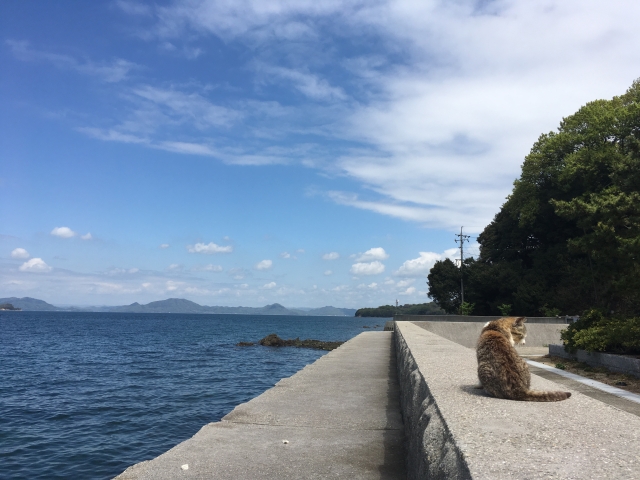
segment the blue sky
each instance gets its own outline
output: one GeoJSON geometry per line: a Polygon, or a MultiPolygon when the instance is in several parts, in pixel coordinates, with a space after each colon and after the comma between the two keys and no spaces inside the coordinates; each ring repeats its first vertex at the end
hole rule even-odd
{"type": "Polygon", "coordinates": [[[259,306],[276,302],[292,307],[358,307],[427,301],[425,277],[435,261],[454,254],[454,234],[464,224],[466,232],[476,236],[493,217],[509,193],[525,156],[540,134],[556,129],[561,119],[591,100],[622,94],[640,74],[640,30],[632,19],[640,17],[640,3],[633,1],[343,1],[73,1],[41,2],[0,2],[0,278],[0,296],[33,296],[55,304],[112,305],[180,297],[208,305],[259,306]]]}

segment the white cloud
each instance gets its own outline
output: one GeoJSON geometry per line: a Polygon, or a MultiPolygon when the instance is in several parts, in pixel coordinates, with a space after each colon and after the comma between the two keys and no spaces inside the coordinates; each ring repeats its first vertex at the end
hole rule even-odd
{"type": "Polygon", "coordinates": [[[86,234],[81,236],[80,238],[83,240],[92,240],[93,238],[90,232],[89,232],[86,234]]]}
{"type": "Polygon", "coordinates": [[[168,270],[173,271],[178,271],[183,269],[184,268],[183,265],[175,263],[168,265],[168,270]]]}
{"type": "Polygon", "coordinates": [[[375,247],[377,248],[372,248],[367,251],[363,254],[360,255],[357,259],[357,261],[362,262],[367,262],[375,260],[384,260],[390,257],[389,256],[382,247],[375,247]]]}
{"type": "Polygon", "coordinates": [[[397,282],[396,286],[400,288],[402,288],[410,286],[416,280],[410,279],[408,280],[404,280],[397,282]]]}
{"type": "Polygon", "coordinates": [[[179,289],[184,283],[185,282],[181,282],[171,281],[170,280],[165,283],[165,288],[167,292],[173,292],[179,289]]]}
{"type": "Polygon", "coordinates": [[[257,270],[267,270],[271,268],[273,263],[272,260],[263,260],[257,263],[254,267],[257,270]]]}
{"type": "Polygon", "coordinates": [[[419,252],[420,256],[417,258],[405,261],[399,269],[394,274],[403,277],[424,277],[426,278],[430,270],[436,262],[445,258],[442,254],[431,252],[419,252]]]}
{"type": "MultiPolygon", "coordinates": [[[[117,92],[134,107],[119,109],[125,118],[99,129],[83,126],[84,132],[106,140],[135,143],[180,153],[212,156],[225,162],[257,165],[298,161],[350,177],[367,193],[329,192],[328,196],[340,204],[438,228],[453,229],[465,224],[471,232],[481,230],[492,218],[511,189],[523,159],[540,134],[556,128],[560,120],[595,98],[608,98],[623,92],[638,75],[640,31],[629,19],[640,17],[640,3],[627,0],[575,0],[531,2],[526,0],[433,2],[333,0],[324,2],[243,0],[232,2],[180,0],[155,6],[120,0],[116,3],[126,15],[144,16],[149,29],[138,33],[148,40],[157,39],[161,47],[198,58],[199,47],[187,44],[211,35],[244,51],[243,59],[255,52],[262,52],[244,64],[251,85],[267,96],[271,87],[301,98],[284,106],[271,98],[259,109],[246,99],[221,103],[202,86],[171,85],[168,78],[161,85],[139,84],[117,92]],[[262,154],[263,146],[294,145],[301,134],[321,136],[321,143],[335,150],[323,155],[262,154]],[[241,146],[219,134],[240,123],[250,132],[241,146]],[[360,45],[376,45],[345,56],[342,44],[354,40],[360,45]]],[[[7,42],[16,57],[26,61],[42,61],[114,82],[127,78],[136,65],[121,59],[101,63],[37,50],[25,42],[7,42]]]]}
{"type": "Polygon", "coordinates": [[[201,243],[197,243],[194,245],[190,245],[186,247],[189,253],[211,254],[220,253],[230,253],[234,250],[232,246],[220,246],[212,242],[207,244],[201,243]]]}
{"type": "Polygon", "coordinates": [[[369,288],[372,289],[376,289],[378,286],[379,285],[375,282],[372,283],[366,286],[369,288]]]}
{"type": "Polygon", "coordinates": [[[338,252],[329,252],[331,253],[324,254],[322,257],[323,260],[335,260],[339,258],[340,258],[340,256],[338,252]]]}
{"type": "Polygon", "coordinates": [[[65,227],[55,227],[50,233],[51,235],[56,236],[62,238],[71,238],[77,235],[78,234],[70,229],[71,228],[65,227]]]}
{"type": "Polygon", "coordinates": [[[411,295],[415,293],[416,292],[416,288],[414,287],[409,287],[403,292],[399,293],[399,295],[411,295]]]}
{"type": "Polygon", "coordinates": [[[160,249],[166,249],[170,247],[170,245],[166,243],[164,243],[159,246],[160,249]]]}
{"type": "Polygon", "coordinates": [[[384,264],[378,261],[372,261],[374,262],[364,263],[360,262],[352,265],[350,272],[355,275],[376,275],[384,272],[385,268],[384,264]]]}
{"type": "MultiPolygon", "coordinates": [[[[426,278],[432,268],[436,262],[447,258],[453,261],[459,261],[460,251],[458,248],[449,248],[442,253],[428,252],[419,252],[420,257],[405,261],[399,269],[393,274],[401,277],[422,277],[426,278]]],[[[465,259],[479,254],[479,244],[476,242],[469,245],[465,250],[465,259]]],[[[398,282],[398,286],[403,287],[409,280],[398,282]]]]}
{"type": "Polygon", "coordinates": [[[292,257],[291,256],[288,252],[282,252],[280,255],[280,257],[284,259],[288,259],[292,257]]]}
{"type": "Polygon", "coordinates": [[[11,258],[20,259],[26,259],[30,257],[30,255],[25,248],[15,248],[11,253],[11,258]]]}
{"type": "Polygon", "coordinates": [[[26,272],[30,272],[43,273],[50,272],[53,268],[48,265],[40,258],[33,258],[22,264],[19,268],[20,271],[26,272]]]}
{"type": "Polygon", "coordinates": [[[273,281],[263,285],[262,289],[272,289],[276,287],[276,282],[273,282],[273,281]]]}
{"type": "Polygon", "coordinates": [[[333,274],[332,270],[326,270],[324,273],[325,276],[329,276],[333,274]]]}
{"type": "Polygon", "coordinates": [[[194,267],[193,270],[203,272],[220,272],[223,270],[221,265],[215,265],[211,263],[209,263],[211,264],[194,267]]]}

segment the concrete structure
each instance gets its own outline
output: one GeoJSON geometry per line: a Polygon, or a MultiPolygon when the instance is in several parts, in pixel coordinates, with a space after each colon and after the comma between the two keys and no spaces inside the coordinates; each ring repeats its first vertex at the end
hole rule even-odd
{"type": "MultiPolygon", "coordinates": [[[[441,322],[458,322],[481,323],[483,324],[489,321],[501,318],[500,316],[473,316],[451,315],[396,315],[392,318],[396,321],[416,322],[420,321],[441,322]]],[[[527,317],[527,321],[529,324],[536,323],[545,323],[560,324],[571,323],[575,317],[527,317]]]]}
{"type": "MultiPolygon", "coordinates": [[[[473,322],[459,322],[421,321],[412,323],[440,336],[469,348],[475,348],[479,336],[482,329],[486,322],[481,323],[473,322]]],[[[530,354],[534,352],[541,354],[546,354],[549,344],[561,342],[560,335],[561,331],[568,326],[564,324],[536,323],[529,323],[529,319],[527,319],[527,336],[525,345],[516,347],[521,354],[530,354]]]]}
{"type": "MultiPolygon", "coordinates": [[[[206,479],[321,479],[330,478],[369,479],[573,479],[640,479],[640,405],[593,389],[541,369],[531,368],[533,375],[532,388],[544,390],[571,390],[571,399],[553,403],[516,402],[489,397],[477,384],[474,344],[483,323],[396,322],[394,332],[364,332],[246,404],[239,405],[221,421],[204,426],[195,436],[152,460],[134,465],[118,476],[118,480],[191,478],[206,479]]],[[[548,336],[558,335],[563,325],[530,324],[529,348],[540,349],[548,336]]]]}
{"type": "Polygon", "coordinates": [[[578,350],[575,355],[569,353],[564,350],[564,346],[559,344],[550,344],[555,342],[549,343],[549,354],[586,363],[595,367],[603,367],[616,372],[628,374],[640,378],[640,358],[636,358],[628,356],[614,355],[597,352],[589,352],[582,350],[578,350]]]}
{"type": "Polygon", "coordinates": [[[395,351],[392,332],[367,332],[361,334],[249,402],[238,406],[219,422],[206,425],[193,437],[153,460],[134,465],[121,474],[117,479],[169,479],[182,478],[247,480],[252,479],[324,479],[328,478],[363,479],[406,479],[405,469],[404,432],[400,410],[395,351]]]}
{"type": "MultiPolygon", "coordinates": [[[[570,400],[550,403],[520,402],[492,398],[476,387],[477,383],[475,352],[409,322],[397,322],[395,333],[400,383],[402,388],[402,408],[407,437],[407,474],[409,479],[431,478],[442,479],[640,479],[640,417],[614,408],[574,391],[570,400]]],[[[542,390],[559,390],[558,384],[533,375],[531,387],[542,390]]]]}

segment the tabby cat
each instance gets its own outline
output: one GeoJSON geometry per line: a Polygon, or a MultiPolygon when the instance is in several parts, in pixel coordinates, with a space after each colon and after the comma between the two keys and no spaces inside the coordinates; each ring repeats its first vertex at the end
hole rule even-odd
{"type": "Polygon", "coordinates": [[[515,344],[524,344],[526,333],[525,317],[511,317],[495,320],[487,323],[482,330],[477,345],[478,377],[483,388],[489,393],[498,398],[525,401],[533,401],[544,402],[565,400],[571,396],[571,392],[555,391],[536,391],[530,389],[530,374],[527,364],[520,356],[514,347],[515,344]]]}

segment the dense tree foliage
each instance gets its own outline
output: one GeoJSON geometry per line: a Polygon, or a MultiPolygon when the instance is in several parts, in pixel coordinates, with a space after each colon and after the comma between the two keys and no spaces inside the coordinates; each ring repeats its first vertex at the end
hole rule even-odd
{"type": "Polygon", "coordinates": [[[411,304],[399,305],[398,307],[391,305],[386,305],[373,308],[363,308],[356,311],[355,316],[358,317],[385,317],[390,318],[397,314],[428,315],[438,315],[446,313],[432,301],[428,303],[418,304],[411,304]]]}
{"type": "MultiPolygon", "coordinates": [[[[540,136],[523,163],[521,177],[514,182],[514,189],[494,219],[479,236],[480,254],[477,259],[466,260],[462,270],[465,280],[465,301],[476,305],[473,314],[500,314],[498,306],[512,306],[512,313],[520,315],[578,314],[589,309],[596,309],[608,315],[639,316],[640,309],[640,81],[636,81],[624,95],[608,100],[598,100],[587,104],[573,115],[563,119],[557,131],[540,136]]],[[[460,309],[459,284],[461,271],[448,260],[436,263],[429,276],[429,294],[445,311],[453,313],[460,309]]]]}

